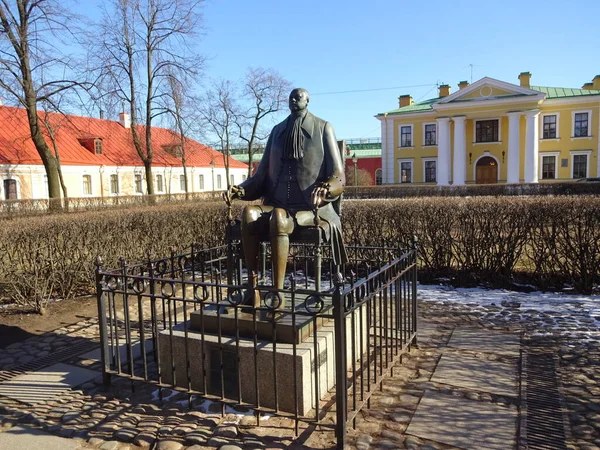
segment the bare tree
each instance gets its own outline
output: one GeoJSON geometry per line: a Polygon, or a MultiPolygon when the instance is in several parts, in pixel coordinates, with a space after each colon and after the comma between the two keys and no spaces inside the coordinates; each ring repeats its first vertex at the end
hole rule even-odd
{"type": "Polygon", "coordinates": [[[53,0],[0,0],[0,88],[8,93],[17,103],[25,108],[32,140],[45,168],[48,181],[48,188],[51,208],[61,208],[60,201],[51,201],[61,196],[57,156],[50,150],[37,109],[39,103],[50,101],[56,96],[77,86],[82,86],[82,83],[64,78],[65,74],[71,72],[72,60],[55,46],[69,37],[71,44],[78,39],[71,26],[75,21],[73,15],[61,6],[61,2],[53,0]]]}
{"type": "Polygon", "coordinates": [[[200,10],[203,0],[112,0],[111,8],[105,12],[97,39],[100,44],[100,63],[94,68],[105,75],[99,86],[106,90],[98,96],[108,95],[117,97],[126,106],[130,115],[132,139],[138,155],[144,164],[148,194],[155,194],[152,173],[152,163],[154,155],[152,136],[152,126],[154,119],[167,112],[165,105],[170,88],[169,79],[174,75],[181,80],[198,74],[203,64],[203,59],[193,52],[188,45],[191,39],[197,35],[202,21],[200,10]],[[145,129],[138,128],[139,123],[144,125],[145,129]]]}
{"type": "Polygon", "coordinates": [[[257,149],[256,144],[265,140],[269,136],[270,127],[264,129],[260,126],[263,119],[285,108],[291,87],[291,83],[273,69],[255,68],[249,68],[243,83],[242,94],[248,105],[237,115],[236,122],[239,132],[239,138],[246,144],[248,153],[248,177],[252,176],[252,167],[253,157],[257,149]]]}
{"type": "Polygon", "coordinates": [[[182,82],[174,76],[170,76],[169,81],[170,91],[168,109],[170,115],[173,121],[175,131],[179,142],[178,147],[178,153],[175,155],[180,157],[184,174],[184,180],[186,199],[189,198],[189,183],[187,167],[187,160],[189,153],[187,142],[188,138],[186,136],[191,132],[193,123],[195,118],[191,109],[191,104],[188,98],[185,94],[186,88],[182,82]]]}
{"type": "Polygon", "coordinates": [[[235,86],[230,80],[221,80],[213,85],[213,89],[207,91],[206,96],[200,107],[200,115],[219,141],[216,147],[220,147],[226,172],[226,181],[228,188],[230,184],[229,167],[231,149],[235,135],[234,130],[236,117],[239,115],[238,105],[235,101],[236,91],[235,86]]]}

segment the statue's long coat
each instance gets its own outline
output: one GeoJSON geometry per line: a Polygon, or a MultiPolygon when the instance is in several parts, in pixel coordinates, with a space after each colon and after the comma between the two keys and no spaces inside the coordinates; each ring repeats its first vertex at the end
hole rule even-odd
{"type": "MultiPolygon", "coordinates": [[[[344,166],[333,128],[329,123],[308,112],[301,125],[304,136],[303,149],[304,157],[298,161],[297,180],[307,204],[312,204],[311,195],[315,187],[333,178],[339,179],[344,186],[345,182],[344,166]]],[[[254,175],[246,180],[240,185],[245,191],[244,200],[255,200],[262,197],[265,204],[269,206],[269,193],[275,192],[278,187],[284,149],[285,132],[288,118],[274,127],[270,135],[261,161],[254,175]]],[[[341,230],[339,198],[336,198],[319,209],[318,216],[330,224],[329,234],[335,263],[345,262],[346,256],[343,248],[341,230]]]]}

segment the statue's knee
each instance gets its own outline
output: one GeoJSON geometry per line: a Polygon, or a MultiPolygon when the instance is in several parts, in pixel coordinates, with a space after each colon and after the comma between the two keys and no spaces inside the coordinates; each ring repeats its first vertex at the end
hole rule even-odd
{"type": "Polygon", "coordinates": [[[276,208],[271,212],[270,224],[270,228],[272,233],[281,234],[290,234],[293,230],[293,219],[289,215],[286,210],[280,208],[276,208]]]}
{"type": "Polygon", "coordinates": [[[259,219],[262,213],[262,211],[259,207],[252,205],[245,207],[242,213],[242,222],[247,224],[255,222],[259,219]]]}

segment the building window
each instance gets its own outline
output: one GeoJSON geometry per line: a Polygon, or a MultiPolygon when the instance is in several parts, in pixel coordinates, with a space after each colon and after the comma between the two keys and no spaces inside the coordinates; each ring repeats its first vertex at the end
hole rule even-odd
{"type": "Polygon", "coordinates": [[[412,183],[412,161],[400,161],[400,183],[412,183]]]}
{"type": "Polygon", "coordinates": [[[242,181],[245,181],[247,178],[248,177],[244,174],[242,174],[242,181]]]}
{"type": "Polygon", "coordinates": [[[113,194],[118,194],[119,192],[119,184],[118,175],[116,174],[111,174],[110,177],[110,193],[113,194]]]}
{"type": "Polygon", "coordinates": [[[92,186],[91,175],[83,175],[83,195],[92,195],[92,186]]]}
{"type": "Polygon", "coordinates": [[[232,173],[230,176],[230,185],[234,185],[235,184],[234,181],[234,176],[232,173]]]}
{"type": "Polygon", "coordinates": [[[217,189],[221,189],[222,187],[222,178],[220,174],[218,175],[217,176],[217,189]]]}
{"type": "Polygon", "coordinates": [[[142,182],[142,178],[141,174],[135,174],[135,193],[141,194],[143,193],[142,182]]]}
{"type": "Polygon", "coordinates": [[[573,179],[582,178],[587,178],[587,162],[588,156],[585,154],[574,154],[573,157],[573,179]]]}
{"type": "Polygon", "coordinates": [[[588,118],[589,116],[587,112],[580,113],[574,113],[574,137],[588,137],[588,118]]]}
{"type": "Polygon", "coordinates": [[[556,168],[556,156],[542,156],[542,179],[556,179],[556,174],[555,172],[556,168]]]}
{"type": "Polygon", "coordinates": [[[436,165],[437,167],[436,161],[430,161],[425,161],[424,169],[425,171],[425,182],[436,182],[436,165]]]}
{"type": "Polygon", "coordinates": [[[382,185],[382,169],[380,168],[375,171],[375,184],[378,185],[382,185]]]}
{"type": "Polygon", "coordinates": [[[543,139],[555,139],[557,136],[557,119],[556,115],[547,115],[543,117],[543,139]]]}
{"type": "Polygon", "coordinates": [[[436,124],[426,124],[424,127],[424,137],[425,135],[424,144],[425,146],[430,145],[435,145],[437,144],[436,135],[436,124]]]}
{"type": "Polygon", "coordinates": [[[157,192],[164,192],[164,186],[163,179],[163,175],[159,174],[157,175],[156,176],[156,187],[157,192]]]}
{"type": "Polygon", "coordinates": [[[180,189],[182,192],[186,192],[186,188],[185,175],[181,174],[183,175],[180,175],[180,189]]]}
{"type": "Polygon", "coordinates": [[[499,122],[496,118],[496,120],[485,120],[476,122],[476,138],[475,142],[498,142],[499,130],[499,122]]]}
{"type": "Polygon", "coordinates": [[[202,175],[199,175],[199,188],[200,190],[204,190],[205,189],[204,184],[204,175],[200,174],[202,175]]]}
{"type": "Polygon", "coordinates": [[[412,147],[412,126],[401,126],[400,130],[401,138],[401,147],[412,147]]]}
{"type": "Polygon", "coordinates": [[[17,183],[15,179],[5,179],[3,183],[4,191],[4,196],[5,200],[14,200],[18,199],[17,188],[17,183]]]}
{"type": "Polygon", "coordinates": [[[100,155],[102,155],[103,151],[102,144],[102,140],[100,139],[95,139],[94,142],[94,146],[95,154],[100,155]]]}

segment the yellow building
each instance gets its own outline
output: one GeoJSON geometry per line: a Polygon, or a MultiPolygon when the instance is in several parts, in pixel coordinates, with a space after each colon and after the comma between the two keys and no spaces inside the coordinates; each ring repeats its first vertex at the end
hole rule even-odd
{"type": "Polygon", "coordinates": [[[458,90],[451,94],[449,85],[439,85],[439,97],[414,104],[410,95],[399,96],[399,108],[376,115],[381,123],[383,183],[427,183],[441,185],[483,184],[490,183],[530,183],[600,177],[599,139],[600,131],[600,74],[580,89],[530,86],[530,72],[524,72],[519,75],[519,85],[485,77],[472,84],[462,80],[458,85],[458,90]]]}

